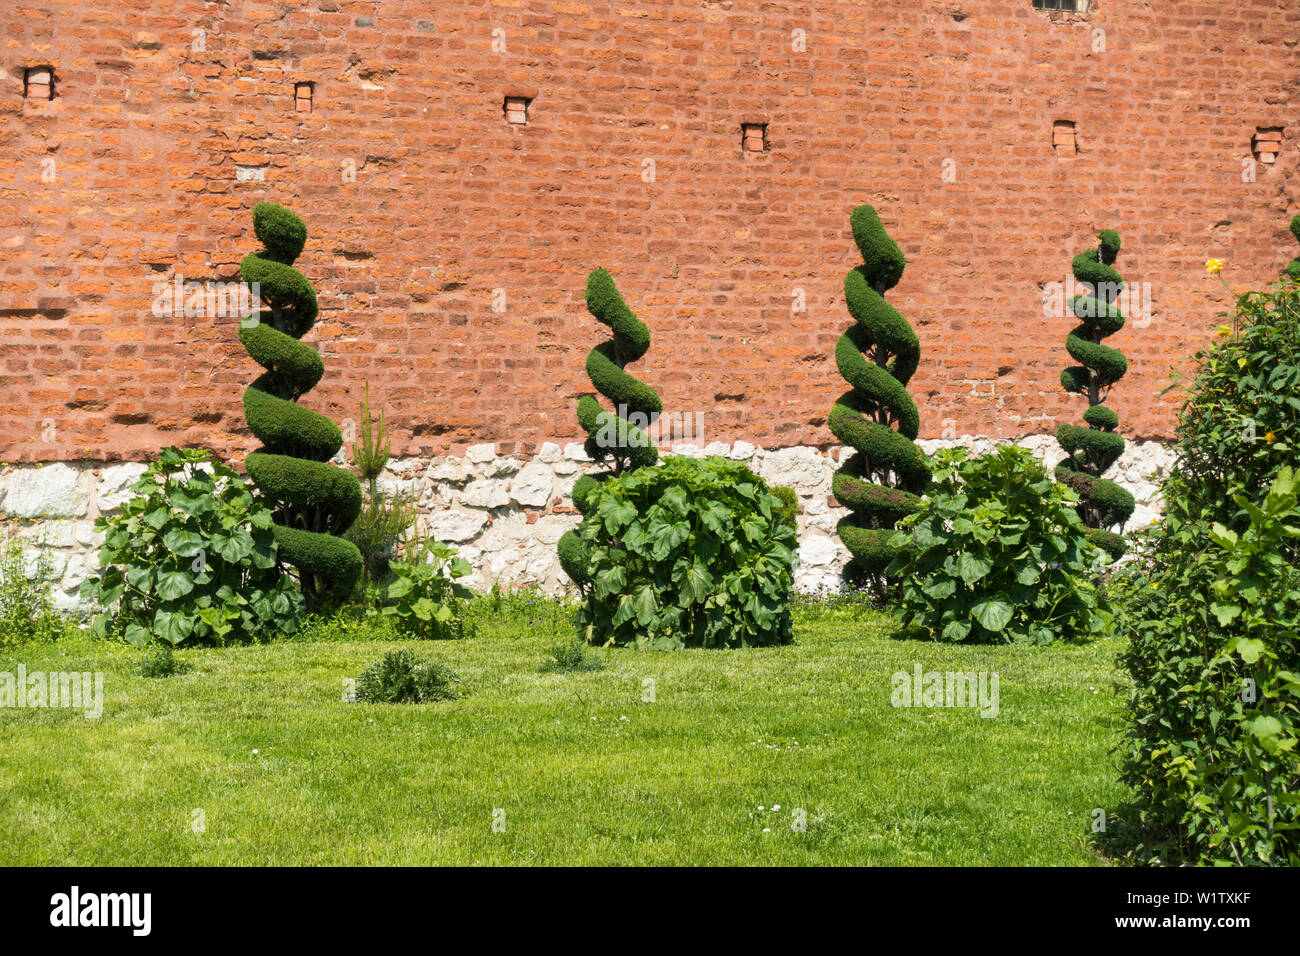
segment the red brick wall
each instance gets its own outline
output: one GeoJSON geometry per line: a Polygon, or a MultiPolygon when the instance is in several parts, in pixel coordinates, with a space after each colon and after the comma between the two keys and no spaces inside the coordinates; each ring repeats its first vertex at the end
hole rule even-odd
{"type": "Polygon", "coordinates": [[[1297,250],[1285,226],[1295,211],[1300,9],[1290,0],[1145,3],[1097,0],[1087,18],[1034,12],[1030,0],[891,0],[783,5],[734,2],[450,2],[7,0],[0,15],[0,455],[6,460],[142,458],[164,443],[206,444],[237,455],[250,448],[238,397],[257,370],[235,340],[235,321],[152,317],[152,283],[178,272],[195,281],[228,275],[253,244],[248,209],[264,198],[295,207],[311,231],[301,266],[318,288],[324,313],[308,339],[326,355],[326,379],[304,400],[337,418],[353,416],[365,380],[387,407],[397,452],[449,452],[480,440],[528,451],[540,440],[574,440],[585,351],[604,336],[581,304],[586,271],[604,264],[654,335],[650,355],[633,370],[660,390],[667,409],[704,413],[705,440],[745,439],[768,446],[831,443],[824,415],[841,387],[830,353],[846,322],[841,279],[857,258],[846,226],[853,205],[873,202],[910,261],[892,300],[919,332],[924,358],[911,389],[922,411],[922,435],[1042,433],[1080,409],[1057,385],[1069,320],[1042,316],[1041,284],[1065,279],[1070,259],[1107,226],[1122,232],[1121,273],[1151,286],[1153,321],[1114,336],[1132,369],[1111,398],[1129,436],[1168,436],[1175,404],[1159,397],[1173,362],[1196,348],[1229,296],[1203,265],[1218,256],[1235,286],[1265,285],[1297,250]],[[1241,177],[1256,127],[1284,127],[1282,153],[1250,183],[1241,177]],[[23,68],[53,65],[55,99],[23,100],[23,68]],[[508,124],[501,106],[507,93],[534,97],[527,126],[508,124]],[[767,152],[742,151],[741,123],[767,123],[767,152]],[[1057,156],[1055,122],[1076,123],[1078,156],[1057,156]],[[294,108],[297,82],[315,83],[312,112],[294,108]],[[265,166],[264,181],[237,182],[236,165],[265,166]],[[793,289],[805,289],[807,312],[791,313],[793,289]],[[506,311],[492,311],[495,289],[505,290],[506,311]]]}

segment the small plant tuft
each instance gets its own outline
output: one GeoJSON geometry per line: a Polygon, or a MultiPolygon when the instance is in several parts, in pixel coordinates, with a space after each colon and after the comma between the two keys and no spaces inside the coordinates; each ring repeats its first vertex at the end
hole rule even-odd
{"type": "Polygon", "coordinates": [[[544,661],[540,669],[542,673],[588,672],[601,670],[604,666],[600,660],[586,657],[585,644],[580,638],[554,645],[548,658],[544,661]]]}
{"type": "Polygon", "coordinates": [[[31,642],[47,642],[57,639],[68,625],[52,604],[53,569],[48,552],[45,548],[37,548],[34,563],[25,555],[21,543],[15,539],[9,539],[0,546],[0,646],[13,645],[31,642]]]}
{"type": "Polygon", "coordinates": [[[435,659],[417,659],[410,650],[398,650],[387,654],[367,667],[357,679],[356,700],[370,703],[427,703],[457,699],[459,695],[453,685],[461,681],[457,674],[435,659]]]}
{"type": "Polygon", "coordinates": [[[142,659],[135,672],[138,676],[146,678],[164,678],[185,673],[192,669],[192,665],[188,662],[175,657],[172,646],[168,644],[162,644],[142,659]]]}

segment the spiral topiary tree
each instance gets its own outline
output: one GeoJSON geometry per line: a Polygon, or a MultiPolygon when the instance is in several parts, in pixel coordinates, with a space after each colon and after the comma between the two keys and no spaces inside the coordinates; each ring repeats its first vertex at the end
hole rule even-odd
{"type": "Polygon", "coordinates": [[[281,558],[297,570],[300,587],[309,607],[347,597],[361,574],[362,560],[358,547],[340,537],[358,516],[362,500],[358,479],[349,471],[326,463],[341,449],[342,430],[325,416],[297,404],[298,399],[316,385],[325,371],[318,351],[298,341],[313,325],[319,311],[315,293],[305,276],[292,265],[304,248],[307,232],[303,221],[288,209],[271,203],[258,203],[253,210],[254,232],[264,248],[243,258],[239,271],[243,280],[259,290],[262,306],[257,314],[242,320],[238,338],[250,354],[266,371],[247,388],[242,399],[246,421],[263,446],[246,457],[246,469],[273,512],[275,537],[281,558]]]}
{"type": "MultiPolygon", "coordinates": [[[[593,395],[582,396],[576,409],[580,426],[589,433],[583,448],[595,462],[611,462],[611,470],[598,475],[583,475],[574,485],[572,496],[576,508],[585,515],[590,493],[601,480],[658,462],[658,450],[644,430],[662,413],[662,402],[654,390],[625,371],[626,365],[643,357],[651,344],[649,329],[625,304],[609,272],[601,267],[589,273],[585,295],[588,311],[600,322],[610,327],[614,336],[591,349],[586,360],[586,371],[595,389],[613,403],[614,411],[605,410],[593,395]]],[[[587,585],[587,549],[575,531],[564,534],[557,545],[561,567],[579,587],[587,585]]]]}
{"type": "MultiPolygon", "coordinates": [[[[1300,282],[1300,257],[1290,261],[1287,265],[1284,270],[1289,277],[1295,281],[1300,282]]],[[[1300,215],[1296,215],[1292,220],[1290,224],[1289,229],[1298,242],[1300,242],[1300,215]]]]}
{"type": "Polygon", "coordinates": [[[1066,350],[1080,364],[1062,370],[1061,383],[1067,392],[1086,396],[1089,406],[1082,416],[1088,427],[1062,423],[1057,430],[1057,440],[1068,456],[1056,469],[1057,479],[1069,485],[1080,495],[1079,511],[1095,543],[1117,559],[1126,551],[1123,537],[1107,529],[1122,525],[1131,517],[1136,503],[1132,495],[1116,483],[1099,477],[1121,456],[1126,442],[1115,430],[1120,422],[1117,414],[1103,403],[1112,385],[1127,372],[1126,358],[1117,350],[1099,343],[1123,327],[1125,319],[1117,303],[1124,281],[1113,265],[1122,244],[1114,229],[1099,233],[1099,247],[1075,256],[1071,264],[1075,279],[1089,288],[1092,294],[1073,296],[1070,307],[1081,323],[1067,335],[1066,350]]]}
{"type": "Polygon", "coordinates": [[[844,285],[847,308],[855,323],[839,338],[834,352],[838,369],[851,388],[837,399],[828,416],[828,428],[844,444],[856,450],[833,476],[832,493],[851,513],[839,522],[836,532],[853,557],[844,571],[846,580],[883,595],[894,587],[885,571],[899,550],[889,544],[896,522],[919,508],[919,495],[931,481],[928,459],[916,444],[920,413],[905,387],[919,365],[920,343],[910,325],[882,296],[900,280],[906,261],[897,244],[888,236],[873,206],[861,205],[850,216],[851,232],[865,263],[848,272],[844,285]]]}

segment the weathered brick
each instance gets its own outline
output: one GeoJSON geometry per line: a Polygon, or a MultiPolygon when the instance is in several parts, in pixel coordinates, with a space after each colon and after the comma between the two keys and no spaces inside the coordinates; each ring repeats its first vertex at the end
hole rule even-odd
{"type": "Polygon", "coordinates": [[[159,319],[150,314],[150,286],[161,278],[224,279],[256,244],[248,211],[258,200],[280,201],[302,213],[311,235],[299,265],[318,289],[323,314],[307,340],[324,352],[327,375],[303,401],[338,417],[354,417],[364,383],[385,404],[395,453],[448,454],[482,442],[527,448],[581,438],[574,416],[586,352],[608,334],[582,307],[586,272],[605,265],[654,336],[649,354],[632,369],[659,389],[667,410],[703,414],[703,441],[831,445],[825,413],[842,388],[831,353],[844,326],[843,274],[858,261],[847,226],[852,206],[872,201],[909,259],[890,300],[917,328],[924,354],[910,388],[922,412],[922,435],[1045,433],[1080,410],[1058,387],[1070,319],[1043,317],[1042,285],[1066,280],[1070,259],[1108,226],[1123,234],[1122,275],[1151,287],[1154,317],[1113,337],[1131,368],[1110,399],[1130,436],[1168,437],[1178,395],[1160,396],[1171,365],[1195,351],[1230,298],[1202,263],[1219,257],[1234,288],[1266,286],[1296,251],[1285,225],[1297,208],[1294,138],[1295,12],[1269,0],[1234,4],[1107,4],[1093,15],[1045,16],[1024,0],[962,0],[960,14],[901,0],[793,6],[687,2],[440,3],[292,4],[251,0],[215,15],[206,0],[129,6],[30,0],[0,13],[10,77],[0,88],[0,369],[7,401],[0,419],[0,461],[17,457],[46,416],[58,419],[58,444],[39,447],[43,457],[129,458],[168,442],[206,444],[232,456],[250,450],[239,395],[257,373],[230,318],[159,319]],[[25,103],[21,70],[53,65],[56,99],[25,103]],[[505,97],[534,98],[527,125],[506,123],[505,97]],[[1242,158],[1260,156],[1255,182],[1243,181],[1242,158]],[[309,113],[299,83],[322,91],[309,113]],[[505,290],[506,311],[493,312],[494,289],[505,290]],[[807,311],[791,312],[794,290],[802,290],[807,311]]]}

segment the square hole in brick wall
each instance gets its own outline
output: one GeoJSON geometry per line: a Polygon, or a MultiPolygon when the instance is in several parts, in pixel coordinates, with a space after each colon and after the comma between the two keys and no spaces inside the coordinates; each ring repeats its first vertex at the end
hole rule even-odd
{"type": "Polygon", "coordinates": [[[742,150],[752,152],[764,152],[767,148],[767,123],[742,123],[741,129],[742,133],[742,150]]]}
{"type": "Polygon", "coordinates": [[[515,95],[508,95],[504,98],[503,111],[508,123],[522,125],[527,123],[528,115],[532,100],[530,97],[515,95]]]}
{"type": "Polygon", "coordinates": [[[1266,165],[1272,165],[1281,151],[1283,127],[1258,127],[1252,139],[1252,153],[1257,161],[1266,165]]]}
{"type": "Polygon", "coordinates": [[[299,82],[295,84],[295,108],[296,112],[304,112],[309,113],[312,111],[314,91],[314,82],[299,82]]]}
{"type": "Polygon", "coordinates": [[[34,100],[50,100],[54,98],[54,86],[55,80],[53,68],[49,66],[26,67],[23,72],[24,82],[24,98],[34,100]]]}
{"type": "Polygon", "coordinates": [[[1053,147],[1059,158],[1073,158],[1078,154],[1077,133],[1076,125],[1073,121],[1059,120],[1053,123],[1053,147]]]}

